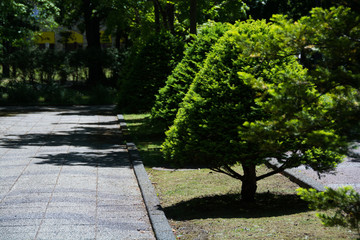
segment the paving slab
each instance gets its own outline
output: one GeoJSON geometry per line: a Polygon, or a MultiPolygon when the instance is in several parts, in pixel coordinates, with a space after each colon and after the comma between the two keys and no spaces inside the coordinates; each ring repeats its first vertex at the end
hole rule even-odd
{"type": "MultiPolygon", "coordinates": [[[[310,168],[304,166],[296,167],[298,168],[287,169],[282,173],[287,176],[294,182],[298,184],[302,187],[309,188],[313,188],[319,191],[324,191],[326,187],[336,189],[340,187],[349,186],[353,187],[356,192],[360,193],[360,142],[355,142],[357,143],[353,143],[353,147],[350,152],[336,168],[335,170],[331,172],[318,174],[318,173],[310,168]]],[[[277,168],[281,166],[275,159],[269,160],[269,166],[277,168]]]]}
{"type": "MultiPolygon", "coordinates": [[[[321,174],[319,174],[311,169],[301,166],[295,169],[294,170],[302,174],[308,178],[314,180],[325,187],[328,187],[336,189],[340,187],[348,186],[352,186],[359,194],[360,192],[360,162],[359,157],[355,158],[350,157],[346,157],[342,163],[338,164],[337,168],[332,172],[321,174]]],[[[357,152],[360,152],[360,144],[358,144],[357,152]]]]}
{"type": "Polygon", "coordinates": [[[77,106],[75,107],[27,107],[1,108],[0,111],[12,112],[10,116],[0,116],[0,239],[155,239],[155,237],[137,180],[129,156],[127,148],[123,141],[121,129],[116,117],[112,112],[112,106],[91,107],[77,106]]]}

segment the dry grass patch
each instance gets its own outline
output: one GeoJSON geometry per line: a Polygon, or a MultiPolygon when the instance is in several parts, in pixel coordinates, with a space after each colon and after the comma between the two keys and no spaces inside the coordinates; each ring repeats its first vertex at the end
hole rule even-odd
{"type": "MultiPolygon", "coordinates": [[[[241,183],[237,180],[207,169],[201,169],[186,171],[156,170],[152,167],[167,167],[162,158],[162,153],[158,151],[164,135],[151,125],[148,120],[149,114],[136,114],[132,115],[125,115],[125,119],[129,127],[130,139],[136,143],[140,151],[147,171],[160,199],[163,208],[178,239],[219,239],[223,240],[244,239],[356,239],[356,234],[343,228],[327,228],[322,225],[319,219],[315,216],[315,212],[308,209],[307,204],[298,197],[295,192],[298,186],[282,175],[278,174],[260,181],[256,197],[256,203],[250,204],[241,202],[240,197],[241,183]]],[[[259,174],[269,171],[264,165],[257,168],[259,174]]]]}
{"type": "MultiPolygon", "coordinates": [[[[357,235],[343,228],[325,228],[316,216],[314,211],[310,211],[305,203],[295,193],[295,189],[299,187],[280,174],[259,182],[256,203],[251,204],[242,202],[239,195],[241,185],[239,181],[224,175],[216,173],[206,169],[187,171],[161,171],[148,168],[148,173],[156,189],[167,217],[168,217],[178,239],[355,239],[357,235]]],[[[261,172],[269,171],[265,166],[260,166],[257,170],[261,172]]]]}

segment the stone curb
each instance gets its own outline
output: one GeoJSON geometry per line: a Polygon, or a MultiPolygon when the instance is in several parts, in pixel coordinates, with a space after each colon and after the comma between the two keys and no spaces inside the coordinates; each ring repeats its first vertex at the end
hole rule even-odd
{"type": "MultiPolygon", "coordinates": [[[[175,240],[175,237],[167,219],[163,211],[159,200],[157,196],[154,188],[148,176],[141,159],[139,152],[134,143],[126,143],[132,165],[143,197],[148,213],[150,220],[156,239],[161,240],[175,240]]],[[[120,127],[127,133],[127,127],[123,115],[119,114],[117,117],[120,123],[120,127]]]]}
{"type": "MultiPolygon", "coordinates": [[[[325,186],[320,183],[312,178],[308,177],[299,170],[294,168],[290,169],[285,169],[282,173],[283,175],[287,177],[293,182],[304,188],[312,188],[318,191],[325,191],[325,186]]],[[[272,159],[268,162],[267,163],[268,167],[275,169],[279,168],[281,166],[276,159],[272,159]]]]}

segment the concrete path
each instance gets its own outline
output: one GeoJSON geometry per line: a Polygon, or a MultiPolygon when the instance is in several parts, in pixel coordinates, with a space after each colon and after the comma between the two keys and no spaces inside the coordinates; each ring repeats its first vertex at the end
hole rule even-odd
{"type": "Polygon", "coordinates": [[[335,172],[324,174],[319,175],[314,171],[310,169],[306,169],[306,168],[302,166],[295,169],[298,173],[301,173],[308,178],[314,180],[324,186],[336,189],[336,188],[346,186],[352,186],[356,191],[360,193],[360,144],[358,143],[353,146],[357,146],[352,152],[351,156],[345,158],[343,162],[338,165],[335,172]]]}
{"type": "MultiPolygon", "coordinates": [[[[290,180],[298,184],[302,187],[309,188],[313,188],[319,191],[324,191],[326,186],[335,189],[345,186],[352,186],[356,191],[360,193],[360,143],[354,143],[353,148],[348,157],[345,158],[343,162],[339,164],[334,172],[319,175],[317,172],[311,169],[304,166],[296,167],[298,168],[286,169],[283,173],[284,175],[290,178],[290,180]]],[[[281,166],[275,159],[269,161],[269,167],[277,168],[281,166]]]]}
{"type": "Polygon", "coordinates": [[[43,108],[37,109],[26,108],[12,109],[12,112],[0,110],[0,239],[154,239],[154,236],[134,172],[130,165],[128,152],[123,142],[118,122],[110,108],[76,107],[72,108],[43,108]]]}

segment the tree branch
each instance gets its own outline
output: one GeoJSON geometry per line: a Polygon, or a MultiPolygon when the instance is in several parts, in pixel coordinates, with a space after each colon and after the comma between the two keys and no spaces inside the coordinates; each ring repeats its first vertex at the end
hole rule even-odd
{"type": "Polygon", "coordinates": [[[212,171],[220,173],[225,174],[231,177],[234,177],[232,175],[224,171],[220,168],[210,168],[211,171],[212,169],[212,171]]]}
{"type": "Polygon", "coordinates": [[[243,176],[238,173],[232,169],[227,165],[225,165],[224,168],[234,176],[234,178],[238,179],[242,181],[243,181],[243,176]]]}
{"type": "Polygon", "coordinates": [[[256,176],[256,181],[258,181],[270,176],[274,175],[281,172],[285,170],[285,162],[283,165],[276,169],[270,172],[257,177],[256,176]]]}
{"type": "Polygon", "coordinates": [[[224,170],[220,168],[209,168],[212,170],[216,172],[225,174],[233,178],[238,179],[242,181],[243,181],[243,176],[233,170],[228,166],[226,165],[227,166],[223,166],[224,170]]]}

